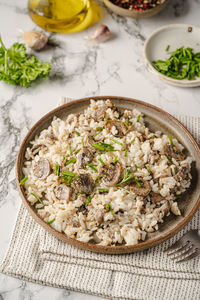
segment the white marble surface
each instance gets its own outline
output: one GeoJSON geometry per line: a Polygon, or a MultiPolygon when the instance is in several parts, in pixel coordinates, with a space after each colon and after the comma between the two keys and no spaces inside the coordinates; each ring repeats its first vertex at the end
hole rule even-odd
{"type": "MultiPolygon", "coordinates": [[[[50,37],[57,43],[58,47],[50,47],[37,55],[44,60],[51,61],[53,68],[50,78],[33,85],[29,88],[14,87],[1,82],[0,87],[0,170],[1,174],[0,183],[0,260],[2,260],[7,250],[21,201],[16,189],[15,178],[15,162],[20,143],[27,131],[36,120],[56,106],[58,99],[62,96],[77,98],[96,95],[119,95],[128,96],[148,102],[158,106],[171,113],[199,116],[200,106],[200,88],[184,89],[169,86],[155,78],[146,70],[143,63],[142,50],[144,41],[154,29],[169,23],[182,23],[200,25],[200,0],[170,0],[165,10],[157,16],[147,20],[141,20],[125,19],[110,13],[101,5],[104,17],[103,22],[108,25],[113,33],[113,40],[92,48],[88,47],[85,37],[91,34],[93,27],[84,32],[71,35],[64,35],[54,34],[50,37]]],[[[49,299],[53,300],[62,299],[81,300],[87,299],[96,300],[100,298],[70,291],[42,286],[25,282],[0,274],[0,300],[8,300],[13,299],[18,300],[49,299]]],[[[21,41],[17,28],[21,28],[27,31],[38,29],[28,16],[26,6],[28,0],[0,0],[0,32],[7,47],[17,40],[21,41]]]]}

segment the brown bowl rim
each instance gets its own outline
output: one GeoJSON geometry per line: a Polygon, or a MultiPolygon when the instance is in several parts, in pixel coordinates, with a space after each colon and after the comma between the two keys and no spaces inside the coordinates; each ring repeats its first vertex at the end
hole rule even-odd
{"type": "Polygon", "coordinates": [[[53,115],[59,111],[72,105],[87,102],[91,99],[98,100],[104,100],[108,99],[113,100],[115,99],[128,101],[148,107],[161,113],[174,122],[184,130],[188,137],[191,141],[199,154],[200,158],[200,148],[196,140],[185,126],[173,116],[167,112],[151,104],[138,100],[129,97],[117,96],[95,96],[91,97],[86,97],[71,101],[56,108],[52,110],[46,114],[36,122],[28,132],[22,142],[18,154],[16,164],[16,179],[18,190],[23,201],[23,202],[31,215],[38,223],[50,233],[57,237],[59,239],[72,245],[85,250],[107,254],[120,254],[131,253],[142,250],[150,248],[159,244],[172,237],[186,225],[190,220],[197,210],[200,203],[200,195],[188,216],[183,219],[180,223],[163,235],[157,238],[152,239],[147,241],[141,242],[135,245],[109,246],[87,243],[68,237],[67,235],[56,230],[43,220],[35,211],[22,192],[23,188],[20,184],[20,169],[21,163],[23,159],[22,155],[25,144],[29,137],[36,128],[42,124],[45,119],[53,115]]]}

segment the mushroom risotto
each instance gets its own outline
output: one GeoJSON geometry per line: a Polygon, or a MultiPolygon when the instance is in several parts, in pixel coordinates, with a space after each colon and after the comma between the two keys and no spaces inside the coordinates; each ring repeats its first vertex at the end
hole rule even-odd
{"type": "Polygon", "coordinates": [[[20,183],[24,186],[26,195],[29,202],[34,205],[40,217],[58,231],[63,232],[69,237],[85,242],[91,242],[103,245],[132,245],[144,240],[149,232],[154,232],[169,214],[181,215],[178,205],[179,196],[190,186],[191,180],[190,170],[192,158],[183,154],[183,146],[173,137],[158,132],[150,132],[144,121],[143,114],[135,109],[131,110],[120,111],[110,100],[104,101],[97,101],[91,100],[90,106],[81,113],[71,114],[64,119],[54,118],[48,129],[42,131],[31,143],[31,147],[27,148],[25,155],[26,160],[23,168],[24,178],[20,183]]]}

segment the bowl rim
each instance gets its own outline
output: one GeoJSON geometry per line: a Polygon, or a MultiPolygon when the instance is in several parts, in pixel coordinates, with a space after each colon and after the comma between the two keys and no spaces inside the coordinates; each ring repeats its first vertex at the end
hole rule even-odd
{"type": "Polygon", "coordinates": [[[191,27],[196,29],[196,28],[200,30],[200,26],[192,25],[192,24],[174,23],[176,24],[169,24],[161,27],[153,31],[150,35],[145,41],[143,49],[143,57],[145,61],[146,66],[149,71],[161,79],[170,84],[181,87],[195,87],[200,85],[200,78],[198,78],[194,80],[182,80],[174,79],[163,74],[157,71],[153,66],[151,61],[150,61],[148,57],[147,50],[148,45],[155,36],[161,32],[172,28],[186,28],[191,27]]]}
{"type": "Polygon", "coordinates": [[[134,245],[108,246],[82,242],[72,238],[68,237],[67,235],[56,230],[47,223],[37,214],[32,205],[28,201],[25,196],[23,192],[23,188],[20,184],[20,168],[22,164],[23,160],[23,153],[25,145],[29,137],[47,118],[52,117],[61,110],[66,109],[70,106],[79,104],[83,102],[85,103],[92,99],[96,101],[99,100],[104,100],[108,99],[113,100],[122,100],[129,101],[133,104],[138,104],[154,110],[165,115],[169,119],[183,129],[192,143],[200,158],[200,147],[195,139],[186,127],[179,121],[174,117],[167,112],[149,103],[143,101],[137,100],[133,98],[120,96],[94,96],[92,97],[86,97],[71,101],[56,108],[50,111],[41,118],[33,125],[24,138],[20,146],[16,162],[16,178],[17,186],[18,190],[23,202],[31,215],[42,227],[55,236],[59,239],[72,245],[85,250],[107,254],[120,254],[131,253],[142,250],[150,248],[159,244],[172,237],[186,225],[190,220],[197,210],[200,204],[200,194],[199,194],[195,204],[192,208],[189,214],[178,224],[167,232],[160,236],[156,238],[150,240],[144,241],[134,245]]]}

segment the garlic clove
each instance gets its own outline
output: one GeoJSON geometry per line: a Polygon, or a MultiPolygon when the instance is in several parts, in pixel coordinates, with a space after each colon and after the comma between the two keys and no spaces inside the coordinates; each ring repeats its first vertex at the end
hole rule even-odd
{"type": "Polygon", "coordinates": [[[101,43],[105,42],[110,39],[111,34],[109,28],[105,25],[101,24],[96,30],[93,35],[92,35],[90,39],[96,41],[97,43],[101,43]]]}
{"type": "Polygon", "coordinates": [[[48,37],[43,33],[35,32],[25,32],[21,31],[22,34],[24,39],[25,44],[30,48],[34,50],[40,50],[44,48],[48,41],[48,37]]]}

